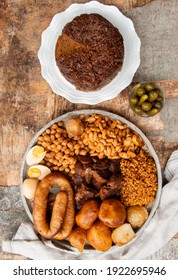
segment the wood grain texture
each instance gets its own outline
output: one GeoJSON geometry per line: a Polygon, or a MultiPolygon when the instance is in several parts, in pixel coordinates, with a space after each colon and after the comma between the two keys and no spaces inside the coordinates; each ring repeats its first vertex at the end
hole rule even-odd
{"type": "MultiPolygon", "coordinates": [[[[66,112],[77,109],[92,108],[104,109],[118,114],[133,122],[147,135],[151,134],[152,138],[161,136],[162,150],[160,150],[160,144],[153,139],[155,150],[159,153],[160,161],[163,167],[170,153],[177,145],[177,135],[164,118],[166,106],[162,113],[152,118],[147,119],[137,117],[128,107],[128,95],[132,85],[127,88],[120,94],[115,99],[92,106],[77,104],[73,104],[61,97],[54,94],[45,80],[41,77],[40,66],[37,55],[41,40],[41,33],[49,24],[53,15],[70,5],[73,1],[36,1],[25,1],[19,0],[15,2],[10,1],[1,1],[0,42],[1,53],[0,60],[0,73],[1,77],[0,82],[0,107],[1,111],[0,118],[1,131],[0,144],[1,154],[0,152],[1,169],[0,174],[1,178],[0,185],[4,186],[19,185],[19,176],[22,159],[27,146],[36,132],[52,119],[66,112]],[[167,138],[168,132],[173,132],[173,143],[167,138]],[[167,144],[169,152],[165,158],[163,151],[167,144]]],[[[178,97],[178,80],[166,80],[157,82],[162,88],[168,101],[178,97]]],[[[145,4],[151,1],[101,1],[107,4],[114,4],[119,7],[125,9],[131,8],[145,4]]],[[[173,114],[168,103],[169,121],[173,128],[176,121],[173,114]]],[[[139,17],[141,11],[137,8],[137,12],[139,17]]],[[[148,4],[148,8],[153,7],[148,4]]],[[[176,106],[176,102],[172,105],[176,106]]]]}
{"type": "MultiPolygon", "coordinates": [[[[24,1],[20,0],[14,1],[8,0],[1,1],[0,8],[1,17],[0,22],[0,47],[1,51],[0,62],[0,98],[0,107],[1,111],[0,120],[1,128],[0,147],[1,151],[0,160],[2,164],[0,174],[1,178],[0,185],[4,186],[19,185],[19,173],[23,155],[28,144],[37,131],[52,119],[61,114],[75,109],[75,105],[60,97],[53,94],[49,86],[41,76],[41,71],[37,55],[41,40],[41,34],[45,28],[49,25],[53,15],[65,9],[72,3],[77,1],[35,1],[28,0],[24,1]]],[[[126,9],[144,5],[151,1],[123,1],[100,1],[107,4],[113,4],[120,8],[126,9]]],[[[83,3],[87,1],[79,1],[78,2],[83,3]]]]}
{"type": "MultiPolygon", "coordinates": [[[[113,100],[103,102],[94,106],[83,104],[73,104],[61,97],[53,94],[44,81],[42,79],[41,83],[31,80],[29,89],[31,93],[30,95],[27,93],[22,96],[19,96],[20,87],[16,93],[13,89],[13,101],[9,102],[3,101],[3,110],[0,117],[1,121],[2,137],[0,138],[1,156],[2,168],[0,172],[1,180],[0,184],[3,186],[19,185],[19,177],[22,159],[27,146],[38,131],[52,119],[69,111],[81,109],[93,108],[105,110],[115,113],[124,117],[139,127],[147,136],[151,133],[151,139],[154,147],[159,157],[162,168],[164,168],[166,162],[171,153],[178,145],[178,140],[176,135],[175,135],[173,144],[170,140],[167,143],[166,135],[170,129],[171,123],[174,119],[170,111],[170,115],[168,127],[166,134],[160,135],[164,131],[167,118],[164,121],[164,116],[166,112],[166,104],[161,113],[151,118],[141,118],[135,115],[129,107],[128,101],[128,97],[132,84],[128,87],[113,100]]],[[[177,90],[178,80],[173,81],[158,81],[158,83],[162,88],[165,94],[166,101],[172,98],[176,99],[178,98],[178,94],[177,90]]],[[[173,102],[177,107],[178,100],[173,102]]],[[[174,128],[172,132],[174,135],[174,128]]]]}
{"type": "MultiPolygon", "coordinates": [[[[41,34],[51,21],[53,15],[64,10],[72,3],[84,3],[88,1],[54,0],[0,0],[0,7],[0,123],[0,186],[10,186],[4,189],[11,195],[12,185],[19,186],[19,174],[23,155],[27,146],[37,131],[52,119],[66,112],[78,109],[92,108],[108,110],[121,115],[136,124],[148,137],[151,141],[159,157],[163,169],[172,151],[178,147],[178,134],[176,130],[178,117],[178,82],[177,71],[178,60],[177,49],[178,43],[177,39],[178,23],[178,2],[174,0],[108,0],[99,2],[111,5],[115,5],[127,16],[131,18],[142,43],[141,52],[141,64],[134,78],[138,82],[150,79],[158,82],[164,91],[166,99],[164,110],[157,116],[147,119],[137,117],[128,107],[128,94],[132,85],[127,88],[113,100],[101,103],[95,106],[73,104],[61,97],[54,94],[47,83],[41,76],[41,70],[37,55],[41,40],[41,34]]],[[[175,238],[161,250],[149,258],[158,259],[177,258],[176,249],[178,245],[175,238]]],[[[11,210],[11,219],[4,220],[4,210],[0,212],[4,224],[8,227],[12,220],[17,221],[23,217],[11,210]]],[[[0,254],[0,259],[27,259],[21,255],[0,254]]],[[[16,221],[12,228],[12,236],[18,229],[16,221]]],[[[0,233],[1,241],[5,237],[0,233]]]]}

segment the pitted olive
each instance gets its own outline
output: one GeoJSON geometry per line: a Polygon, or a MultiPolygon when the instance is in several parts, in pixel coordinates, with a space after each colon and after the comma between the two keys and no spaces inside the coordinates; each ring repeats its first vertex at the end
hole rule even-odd
{"type": "Polygon", "coordinates": [[[145,90],[149,92],[150,91],[154,89],[155,87],[153,83],[148,83],[144,86],[145,88],[145,90]]]}
{"type": "Polygon", "coordinates": [[[151,102],[155,101],[157,98],[158,97],[158,93],[155,91],[153,90],[149,92],[148,96],[148,100],[151,102]]]}
{"type": "Polygon", "coordinates": [[[136,92],[137,96],[141,97],[145,92],[145,89],[143,87],[139,87],[141,88],[138,88],[136,92]]]}
{"type": "Polygon", "coordinates": [[[140,116],[142,116],[143,112],[143,109],[142,111],[141,107],[136,105],[136,106],[133,107],[133,109],[137,115],[138,114],[140,116]]]}
{"type": "Polygon", "coordinates": [[[138,97],[134,96],[133,95],[130,99],[130,104],[133,105],[137,104],[138,102],[138,97]]]}
{"type": "Polygon", "coordinates": [[[156,100],[155,104],[154,102],[154,107],[160,110],[162,107],[163,106],[161,102],[156,100]]]}
{"type": "Polygon", "coordinates": [[[152,108],[151,110],[146,113],[149,115],[155,115],[160,111],[156,108],[152,108]]]}
{"type": "Polygon", "coordinates": [[[141,106],[142,110],[146,112],[150,111],[152,107],[152,103],[150,102],[144,101],[146,102],[143,102],[141,106]]]}
{"type": "Polygon", "coordinates": [[[157,101],[163,102],[163,98],[160,94],[157,98],[157,101]]]}

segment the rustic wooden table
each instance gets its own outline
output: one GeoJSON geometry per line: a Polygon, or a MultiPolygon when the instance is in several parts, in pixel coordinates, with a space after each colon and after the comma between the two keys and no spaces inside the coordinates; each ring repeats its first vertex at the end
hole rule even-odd
{"type": "MultiPolygon", "coordinates": [[[[156,81],[164,91],[166,99],[165,106],[161,113],[151,118],[142,118],[135,116],[128,106],[128,94],[130,86],[121,93],[115,99],[92,106],[82,104],[73,104],[52,92],[46,81],[42,78],[37,54],[41,41],[41,34],[51,21],[53,15],[67,8],[71,3],[78,2],[82,3],[87,1],[71,1],[45,0],[39,1],[23,0],[2,0],[0,4],[0,47],[1,51],[0,62],[0,91],[1,109],[0,120],[1,128],[0,147],[1,151],[0,156],[1,167],[0,174],[0,242],[6,239],[11,239],[21,222],[28,220],[21,201],[19,187],[19,173],[24,152],[31,139],[39,129],[54,118],[66,112],[79,109],[90,108],[102,109],[119,114],[137,125],[151,141],[158,155],[162,169],[172,151],[178,147],[178,132],[177,128],[178,120],[178,77],[177,73],[178,67],[178,0],[173,0],[127,0],[108,0],[99,2],[116,5],[124,14],[132,19],[142,43],[141,50],[141,64],[134,77],[134,81],[156,81]]],[[[149,259],[178,259],[178,238],[175,237],[149,259]]],[[[0,251],[0,259],[24,259],[24,256],[6,254],[0,251]]]]}

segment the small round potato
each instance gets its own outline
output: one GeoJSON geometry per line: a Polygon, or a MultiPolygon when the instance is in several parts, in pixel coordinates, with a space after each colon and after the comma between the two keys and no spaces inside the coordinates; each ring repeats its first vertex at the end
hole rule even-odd
{"type": "Polygon", "coordinates": [[[124,223],[124,224],[117,228],[112,232],[112,239],[113,243],[114,243],[118,246],[122,246],[126,244],[132,240],[136,235],[132,228],[130,224],[126,223],[124,223]]]}
{"type": "Polygon", "coordinates": [[[92,199],[85,202],[82,207],[76,215],[76,224],[82,228],[85,229],[89,229],[97,218],[98,218],[99,208],[100,207],[98,202],[96,200],[92,199]]]}
{"type": "Polygon", "coordinates": [[[87,239],[88,241],[96,250],[103,251],[103,252],[109,250],[112,245],[111,232],[109,228],[99,220],[97,220],[92,226],[91,228],[87,230],[87,239]]]}
{"type": "Polygon", "coordinates": [[[39,182],[39,180],[34,178],[28,178],[24,180],[22,184],[22,190],[23,194],[27,199],[32,200],[34,199],[36,189],[39,182]]]}
{"type": "Polygon", "coordinates": [[[144,224],[148,217],[148,213],[147,209],[143,206],[131,206],[127,208],[127,220],[131,225],[133,227],[140,227],[144,224]]]}
{"type": "Polygon", "coordinates": [[[70,118],[72,119],[67,120],[66,125],[66,130],[69,137],[76,139],[82,134],[84,130],[84,126],[82,122],[79,118],[70,118]]]}
{"type": "Polygon", "coordinates": [[[126,219],[126,210],[124,205],[117,199],[107,199],[103,201],[100,207],[99,215],[99,219],[106,225],[112,228],[116,228],[124,223],[126,219]]]}
{"type": "Polygon", "coordinates": [[[69,241],[72,246],[78,249],[81,253],[83,252],[86,239],[86,230],[85,230],[80,227],[77,227],[73,229],[69,236],[69,241]]]}

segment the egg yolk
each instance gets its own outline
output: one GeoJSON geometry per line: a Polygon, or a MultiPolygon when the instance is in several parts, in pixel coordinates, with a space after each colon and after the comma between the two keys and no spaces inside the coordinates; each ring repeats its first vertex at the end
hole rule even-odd
{"type": "Polygon", "coordinates": [[[36,148],[35,146],[32,152],[32,153],[34,157],[39,158],[44,151],[44,148],[40,146],[37,146],[36,148]]]}
{"type": "Polygon", "coordinates": [[[31,178],[36,178],[40,176],[41,175],[41,171],[37,168],[30,168],[28,171],[28,176],[31,178]]]}

